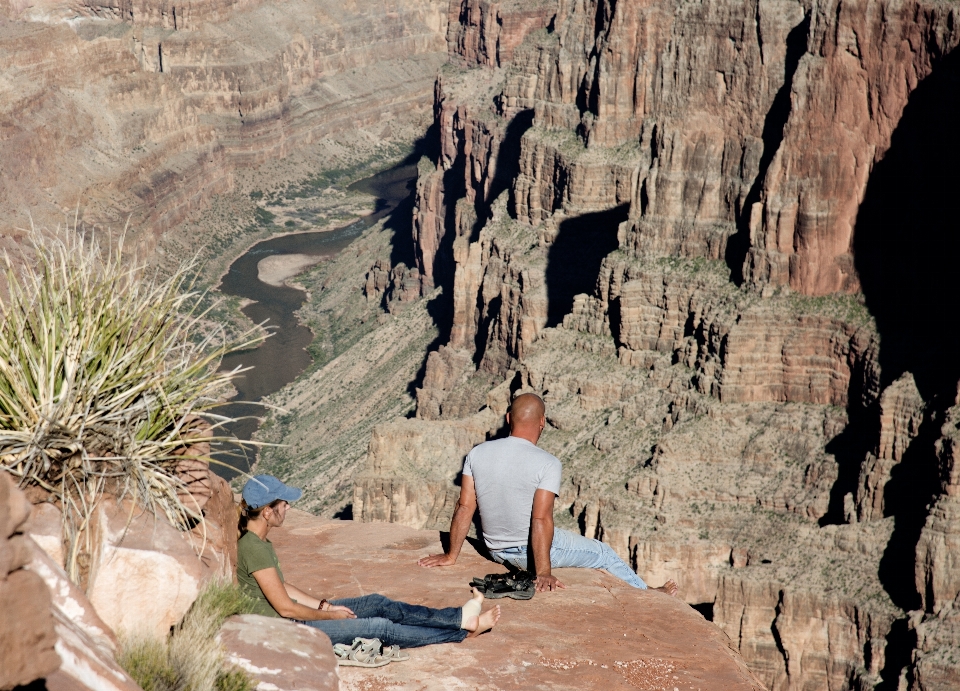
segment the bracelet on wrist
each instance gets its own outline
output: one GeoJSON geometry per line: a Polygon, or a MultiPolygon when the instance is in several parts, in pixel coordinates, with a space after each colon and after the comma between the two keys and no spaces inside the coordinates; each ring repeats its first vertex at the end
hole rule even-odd
{"type": "Polygon", "coordinates": [[[324,608],[325,605],[328,604],[328,600],[324,598],[325,599],[321,599],[317,609],[321,611],[325,611],[324,608]]]}

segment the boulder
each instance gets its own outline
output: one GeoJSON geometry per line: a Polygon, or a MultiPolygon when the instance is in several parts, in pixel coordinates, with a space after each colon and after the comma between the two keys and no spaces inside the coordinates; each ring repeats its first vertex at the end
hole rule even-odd
{"type": "Polygon", "coordinates": [[[197,530],[187,532],[178,530],[160,517],[124,502],[120,504],[105,499],[98,512],[99,548],[92,569],[87,594],[100,616],[113,630],[164,637],[183,616],[196,598],[204,583],[212,579],[231,577],[230,562],[219,545],[204,537],[222,538],[222,533],[204,536],[197,530]]]}
{"type": "MultiPolygon", "coordinates": [[[[86,594],[107,629],[153,635],[162,637],[188,610],[205,582],[211,579],[233,577],[236,549],[234,527],[236,517],[232,493],[225,481],[207,470],[209,478],[204,484],[210,491],[203,503],[204,521],[191,531],[180,531],[164,519],[124,501],[119,504],[111,496],[102,499],[92,522],[97,537],[86,594]]],[[[37,504],[26,530],[49,557],[51,565],[63,566],[60,512],[52,503],[37,504]]]]}
{"type": "Polygon", "coordinates": [[[330,639],[323,632],[288,620],[254,615],[233,616],[225,622],[219,635],[230,662],[248,673],[259,682],[258,689],[273,691],[335,691],[341,688],[337,660],[333,653],[330,639]]]}

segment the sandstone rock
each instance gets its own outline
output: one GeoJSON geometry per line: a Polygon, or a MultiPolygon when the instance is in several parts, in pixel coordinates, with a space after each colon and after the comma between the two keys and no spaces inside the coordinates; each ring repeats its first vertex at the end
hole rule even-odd
{"type": "Polygon", "coordinates": [[[928,691],[957,688],[960,683],[960,671],[958,667],[956,654],[960,646],[960,618],[955,607],[952,603],[935,615],[915,613],[916,617],[911,622],[917,637],[917,644],[912,656],[909,687],[913,691],[928,691]]]}
{"type": "Polygon", "coordinates": [[[530,32],[546,27],[555,16],[557,4],[551,0],[516,0],[504,2],[492,2],[488,0],[473,0],[466,2],[450,2],[450,9],[448,42],[451,56],[468,64],[472,63],[493,66],[500,66],[509,62],[518,46],[530,32]]]}
{"type": "Polygon", "coordinates": [[[429,527],[435,529],[449,524],[459,493],[453,483],[459,473],[464,456],[477,443],[484,440],[492,421],[492,413],[478,413],[468,424],[436,425],[417,420],[400,420],[377,427],[373,432],[364,471],[355,479],[353,499],[353,514],[362,520],[395,522],[417,528],[429,527]]]}
{"type": "MultiPolygon", "coordinates": [[[[960,508],[960,423],[960,405],[949,409],[937,443],[940,466],[941,488],[942,493],[930,509],[920,536],[916,550],[915,580],[917,591],[921,596],[924,611],[935,614],[954,606],[960,594],[960,508]]],[[[956,674],[960,675],[960,660],[955,665],[956,674]]]]}
{"type": "MultiPolygon", "coordinates": [[[[648,688],[762,689],[745,667],[723,633],[682,602],[655,592],[640,592],[605,574],[589,570],[561,569],[556,573],[568,587],[560,592],[539,594],[531,601],[499,600],[504,616],[492,632],[459,644],[446,644],[410,650],[412,659],[374,670],[339,669],[345,689],[361,689],[373,683],[431,689],[500,687],[577,689],[594,688],[623,689],[648,688]]],[[[320,597],[350,597],[374,592],[405,601],[439,607],[466,601],[469,578],[504,569],[480,557],[466,544],[456,567],[425,570],[416,565],[418,557],[440,550],[439,535],[398,525],[324,521],[292,509],[283,528],[271,534],[288,581],[320,597]]]]}
{"type": "Polygon", "coordinates": [[[0,477],[0,529],[4,538],[0,545],[0,571],[5,575],[0,581],[0,608],[4,613],[0,636],[0,688],[7,689],[39,679],[45,679],[45,687],[51,691],[84,691],[90,689],[106,691],[137,691],[141,689],[114,661],[117,642],[112,631],[100,618],[85,595],[71,583],[62,569],[30,538],[14,530],[24,526],[24,509],[29,512],[29,506],[4,472],[0,477]]]}
{"type": "MultiPolygon", "coordinates": [[[[455,265],[452,328],[447,349],[428,356],[417,416],[444,428],[476,412],[458,402],[478,399],[470,360],[508,393],[523,385],[546,395],[550,426],[543,445],[563,458],[566,473],[557,520],[608,542],[642,574],[679,569],[692,603],[713,603],[718,621],[741,622],[725,609],[738,597],[725,569],[746,570],[745,609],[761,613],[741,643],[744,656],[772,689],[878,684],[889,632],[899,613],[876,578],[891,525],[882,498],[892,470],[917,435],[927,405],[908,374],[881,392],[880,341],[861,299],[802,297],[858,288],[850,255],[852,222],[872,166],[882,156],[911,89],[960,40],[951,10],[939,3],[917,3],[894,10],[881,3],[810,8],[805,3],[767,2],[734,8],[727,3],[557,3],[549,30],[526,34],[509,63],[492,48],[503,38],[493,3],[465,0],[450,5],[451,48],[460,64],[485,66],[458,74],[449,69],[437,80],[435,110],[441,152],[435,166],[421,165],[414,238],[422,277],[435,284],[446,246],[455,265]],[[870,419],[879,412],[879,436],[864,461],[833,451],[850,417],[870,419]],[[587,271],[586,248],[615,238],[612,252],[587,271]],[[559,277],[573,285],[570,308],[557,315],[559,277]],[[900,82],[870,86],[890,59],[900,82]],[[862,108],[882,93],[893,107],[880,116],[862,108]],[[899,53],[907,36],[923,37],[927,47],[909,55],[899,53]],[[826,556],[831,550],[853,555],[855,574],[826,556]],[[764,531],[795,547],[772,547],[764,531]],[[871,36],[853,53],[851,36],[871,36]],[[795,589],[781,585],[792,578],[811,585],[795,589]],[[839,531],[823,524],[860,521],[839,531]],[[735,288],[741,269],[749,290],[735,288]]],[[[952,510],[943,496],[930,514],[918,554],[917,583],[949,600],[952,510]]],[[[403,485],[404,505],[431,504],[436,490],[403,485]]],[[[364,483],[389,481],[368,470],[364,483]]],[[[443,464],[462,453],[451,445],[443,464]]]]}
{"type": "Polygon", "coordinates": [[[46,552],[31,540],[31,559],[27,568],[42,579],[48,588],[52,602],[52,607],[58,622],[58,631],[65,626],[71,631],[70,638],[74,640],[81,635],[84,645],[97,657],[110,662],[117,651],[117,640],[113,631],[100,617],[87,597],[76,585],[71,582],[61,566],[46,552]]]}
{"type": "MultiPolygon", "coordinates": [[[[52,611],[56,622],[55,629],[57,637],[56,650],[62,661],[58,669],[46,677],[46,688],[50,691],[140,691],[140,687],[115,661],[111,650],[103,646],[104,636],[90,637],[90,617],[78,622],[73,619],[73,613],[56,605],[52,611]]],[[[74,600],[87,608],[91,605],[84,600],[74,600]]]]}
{"type": "Polygon", "coordinates": [[[259,683],[257,688],[285,691],[337,691],[342,688],[338,671],[338,664],[328,637],[320,631],[289,620],[252,615],[230,617],[223,625],[218,636],[224,647],[228,662],[245,671],[259,683]]]}
{"type": "Polygon", "coordinates": [[[30,506],[7,472],[0,472],[0,611],[4,612],[0,625],[0,689],[9,689],[26,684],[53,672],[60,666],[60,659],[55,649],[57,635],[50,605],[50,593],[40,577],[26,568],[30,561],[30,540],[22,534],[21,529],[30,512],[30,506]]]}

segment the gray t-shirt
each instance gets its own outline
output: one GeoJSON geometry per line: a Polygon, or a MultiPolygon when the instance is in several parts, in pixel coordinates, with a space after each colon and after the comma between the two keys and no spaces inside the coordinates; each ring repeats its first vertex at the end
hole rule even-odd
{"type": "Polygon", "coordinates": [[[464,462],[463,476],[473,476],[486,546],[491,550],[499,550],[528,544],[533,501],[536,489],[544,489],[559,495],[562,468],[560,461],[553,455],[522,438],[512,436],[483,443],[471,449],[464,462]]]}

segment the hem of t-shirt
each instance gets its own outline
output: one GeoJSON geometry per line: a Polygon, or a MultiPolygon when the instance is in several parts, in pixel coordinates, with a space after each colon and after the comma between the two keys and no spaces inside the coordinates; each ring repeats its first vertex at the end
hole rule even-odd
{"type": "Polygon", "coordinates": [[[527,547],[529,543],[525,542],[519,543],[496,547],[492,547],[488,544],[486,544],[487,549],[492,552],[496,552],[517,547],[527,547]]]}

